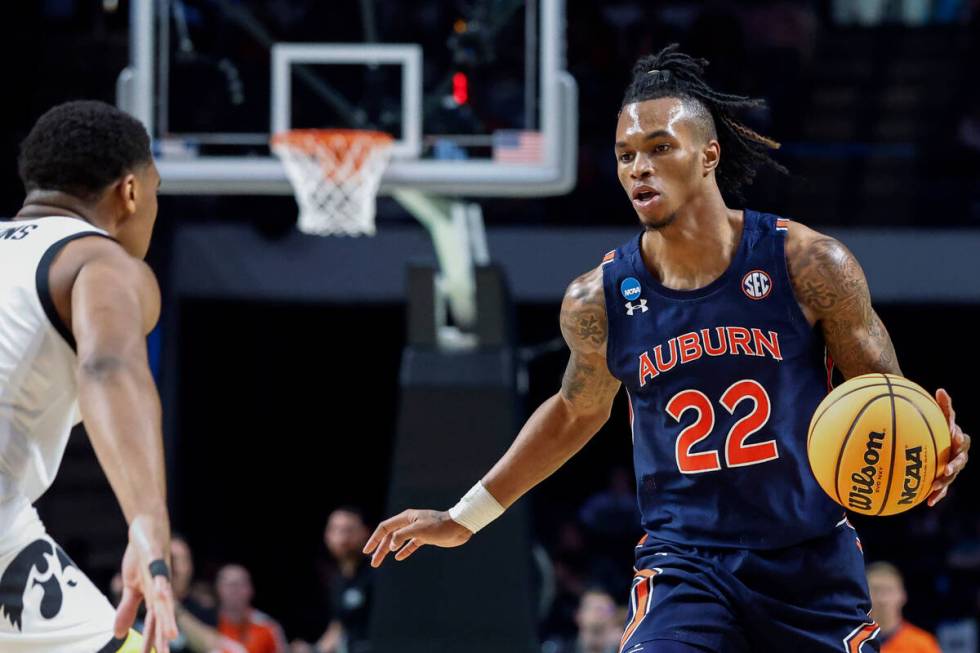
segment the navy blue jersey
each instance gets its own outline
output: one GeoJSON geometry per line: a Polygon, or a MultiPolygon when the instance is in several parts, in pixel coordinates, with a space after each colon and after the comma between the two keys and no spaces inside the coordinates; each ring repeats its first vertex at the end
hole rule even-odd
{"type": "Polygon", "coordinates": [[[843,517],[843,510],[820,489],[808,465],[805,440],[811,415],[828,392],[830,367],[821,333],[807,322],[795,298],[783,254],[788,221],[746,209],[741,243],[727,271],[700,290],[680,291],[663,287],[645,266],[640,251],[641,234],[605,257],[602,268],[608,321],[607,361],[611,373],[625,385],[629,398],[639,505],[644,529],[651,538],[690,545],[767,549],[787,546],[831,532],[843,517]]]}

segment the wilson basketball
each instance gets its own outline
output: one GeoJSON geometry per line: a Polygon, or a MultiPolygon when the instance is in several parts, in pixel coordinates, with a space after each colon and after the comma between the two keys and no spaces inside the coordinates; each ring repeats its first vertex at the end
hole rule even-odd
{"type": "Polygon", "coordinates": [[[867,374],[849,380],[833,390],[820,404],[812,417],[808,433],[807,450],[811,468],[820,486],[836,502],[857,513],[874,516],[899,514],[924,501],[935,477],[948,462],[951,441],[947,420],[936,402],[922,387],[902,377],[885,374],[867,374]]]}

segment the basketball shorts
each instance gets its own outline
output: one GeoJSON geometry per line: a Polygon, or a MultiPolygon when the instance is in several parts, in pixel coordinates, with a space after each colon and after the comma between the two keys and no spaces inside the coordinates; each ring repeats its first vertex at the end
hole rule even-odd
{"type": "Polygon", "coordinates": [[[636,549],[636,574],[632,582],[627,623],[620,649],[622,653],[657,653],[667,642],[684,642],[717,653],[870,653],[879,651],[878,626],[869,616],[871,606],[865,576],[864,557],[855,531],[845,519],[829,534],[785,549],[767,550],[701,548],[645,539],[636,549]]]}
{"type": "Polygon", "coordinates": [[[4,653],[116,653],[138,634],[131,634],[130,640],[116,640],[113,635],[114,609],[105,597],[48,535],[35,510],[26,499],[17,499],[3,505],[3,521],[0,531],[0,650],[4,653]]]}

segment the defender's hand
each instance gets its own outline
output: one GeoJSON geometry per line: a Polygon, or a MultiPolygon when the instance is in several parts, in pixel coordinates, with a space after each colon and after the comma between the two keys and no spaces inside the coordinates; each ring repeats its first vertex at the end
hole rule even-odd
{"type": "Polygon", "coordinates": [[[395,559],[400,561],[406,559],[422,546],[428,544],[446,548],[460,546],[469,540],[472,534],[469,530],[451,519],[447,511],[441,511],[409,509],[379,524],[363,549],[363,554],[372,555],[371,565],[378,568],[389,553],[397,551],[395,559]]]}
{"type": "Polygon", "coordinates": [[[169,642],[178,637],[172,588],[169,579],[162,575],[151,575],[150,562],[165,559],[165,553],[162,547],[155,543],[160,541],[157,524],[138,516],[131,524],[129,542],[123,560],[121,574],[124,585],[122,597],[118,607],[114,626],[116,638],[125,638],[135,619],[141,602],[146,602],[146,615],[143,636],[143,653],[149,653],[152,649],[158,653],[169,653],[169,642]]]}
{"type": "Polygon", "coordinates": [[[951,398],[945,390],[939,389],[936,393],[936,400],[948,421],[951,438],[951,448],[948,462],[941,474],[937,476],[930,490],[928,505],[933,506],[946,496],[949,486],[967,463],[971,439],[955,422],[955,412],[952,406],[951,398]]]}

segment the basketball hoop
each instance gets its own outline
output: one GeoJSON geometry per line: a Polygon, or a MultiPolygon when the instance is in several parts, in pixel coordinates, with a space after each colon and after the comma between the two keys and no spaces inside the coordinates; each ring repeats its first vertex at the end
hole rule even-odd
{"type": "Polygon", "coordinates": [[[271,142],[272,151],[281,159],[294,191],[300,209],[298,228],[305,233],[319,235],[375,235],[375,200],[383,173],[389,163],[393,139],[390,135],[378,131],[343,129],[296,129],[274,135],[271,142]]]}

